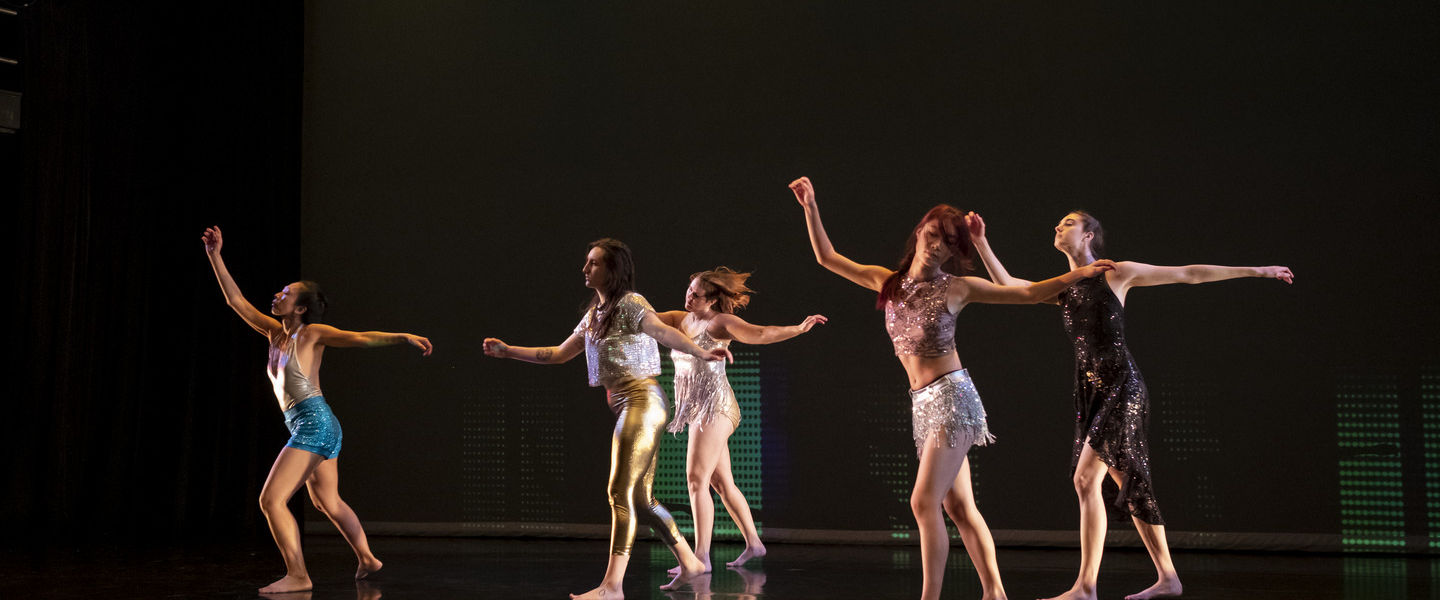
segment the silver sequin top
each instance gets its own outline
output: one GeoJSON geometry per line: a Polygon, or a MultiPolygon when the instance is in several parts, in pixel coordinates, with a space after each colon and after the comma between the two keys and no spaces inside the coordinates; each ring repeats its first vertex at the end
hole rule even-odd
{"type": "MultiPolygon", "coordinates": [[[[669,427],[670,432],[680,432],[687,424],[694,423],[702,425],[708,424],[717,409],[723,411],[735,403],[733,392],[726,376],[725,360],[705,360],[679,350],[672,350],[671,354],[675,369],[674,382],[676,413],[669,427]]],[[[729,346],[729,340],[719,341],[710,336],[703,328],[692,340],[698,346],[706,351],[729,346]]]]}
{"type": "Polygon", "coordinates": [[[641,330],[642,318],[655,311],[640,294],[631,291],[614,303],[607,311],[616,311],[609,329],[603,337],[596,337],[590,330],[591,320],[604,318],[594,307],[588,312],[573,331],[584,336],[590,387],[608,387],[616,381],[658,376],[661,371],[660,359],[657,342],[641,330]]]}
{"type": "Polygon", "coordinates": [[[955,315],[948,310],[948,288],[954,276],[941,272],[934,280],[917,281],[904,276],[901,280],[897,296],[886,302],[886,327],[894,346],[896,355],[913,355],[923,357],[943,356],[954,352],[955,315]]]}
{"type": "Polygon", "coordinates": [[[288,409],[301,401],[314,397],[323,395],[322,391],[311,381],[297,359],[295,350],[299,333],[304,329],[303,325],[290,336],[285,349],[281,349],[272,344],[269,349],[269,359],[267,363],[267,374],[272,382],[275,394],[283,409],[288,409]]]}

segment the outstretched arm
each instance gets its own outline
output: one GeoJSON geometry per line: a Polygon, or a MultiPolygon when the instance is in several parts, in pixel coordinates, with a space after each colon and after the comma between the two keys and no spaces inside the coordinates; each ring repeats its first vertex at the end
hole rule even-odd
{"type": "Polygon", "coordinates": [[[705,360],[726,360],[733,363],[733,357],[727,348],[718,348],[709,351],[702,349],[681,331],[662,322],[655,313],[647,311],[641,321],[641,330],[665,346],[705,360]]]}
{"type": "Polygon", "coordinates": [[[574,333],[558,346],[546,347],[526,347],[510,346],[496,338],[485,338],[483,345],[483,350],[486,355],[498,358],[510,358],[538,364],[559,364],[569,361],[583,351],[584,345],[582,334],[574,333]]]}
{"type": "Polygon", "coordinates": [[[822,224],[816,203],[813,185],[807,177],[802,177],[792,182],[789,186],[804,211],[809,236],[817,262],[829,270],[861,286],[874,291],[879,291],[887,278],[894,274],[891,270],[880,266],[858,264],[835,251],[822,224]]]}
{"type": "Polygon", "coordinates": [[[229,273],[221,256],[221,249],[223,245],[223,239],[219,226],[214,226],[206,229],[202,237],[205,250],[219,283],[227,304],[251,327],[268,338],[281,329],[281,325],[276,319],[259,311],[245,298],[229,273]]]}
{"type": "Polygon", "coordinates": [[[1031,304],[1052,300],[1062,291],[1071,285],[1083,279],[1093,277],[1114,269],[1114,262],[1107,260],[1099,260],[1089,265],[1078,268],[1060,276],[1021,286],[1001,286],[981,278],[970,276],[959,278],[960,286],[951,286],[951,305],[956,306],[955,310],[967,303],[1016,304],[1031,304]]]}
{"type": "Polygon", "coordinates": [[[805,318],[800,324],[791,326],[761,326],[752,324],[733,314],[721,314],[714,320],[714,326],[719,329],[717,337],[733,339],[742,343],[755,345],[768,344],[787,340],[809,331],[814,325],[826,323],[828,319],[822,315],[812,315],[805,318]]]}
{"type": "Polygon", "coordinates": [[[1115,275],[1122,288],[1152,286],[1181,283],[1192,284],[1204,283],[1244,277],[1257,277],[1278,279],[1288,284],[1293,284],[1294,276],[1288,267],[1280,266],[1252,267],[1240,267],[1209,265],[1159,266],[1130,261],[1116,263],[1115,275]]]}
{"type": "Polygon", "coordinates": [[[679,328],[687,312],[683,310],[659,312],[655,314],[663,323],[672,327],[679,328]]]}
{"type": "Polygon", "coordinates": [[[427,338],[409,333],[396,333],[376,331],[358,332],[339,329],[326,324],[313,324],[306,329],[315,337],[316,342],[325,346],[338,347],[358,347],[369,348],[407,343],[422,350],[422,355],[429,356],[433,350],[433,346],[427,338]]]}
{"type": "Polygon", "coordinates": [[[984,222],[980,215],[970,211],[965,217],[972,243],[979,254],[985,266],[995,283],[1007,286],[1019,286],[1033,283],[1031,281],[1011,276],[1001,263],[989,245],[984,222]]]}

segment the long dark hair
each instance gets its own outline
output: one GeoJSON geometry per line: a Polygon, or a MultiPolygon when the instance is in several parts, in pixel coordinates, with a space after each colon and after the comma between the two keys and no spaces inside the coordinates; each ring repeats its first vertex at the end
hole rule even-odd
{"type": "Polygon", "coordinates": [[[609,276],[606,282],[604,292],[608,300],[608,306],[600,306],[599,294],[592,295],[583,312],[588,313],[593,310],[605,310],[603,317],[591,320],[590,331],[596,338],[602,337],[608,331],[614,316],[614,311],[608,310],[625,295],[634,290],[635,271],[631,251],[624,243],[612,238],[603,238],[589,243],[588,249],[601,248],[602,257],[609,276]]]}
{"type": "Polygon", "coordinates": [[[715,296],[715,309],[722,313],[732,313],[736,310],[747,306],[750,299],[749,294],[753,292],[745,283],[752,273],[741,273],[724,266],[719,266],[712,270],[699,272],[692,275],[691,280],[699,279],[707,289],[706,297],[715,296]]]}
{"type": "Polygon", "coordinates": [[[1099,220],[1090,213],[1086,211],[1077,209],[1070,212],[1080,217],[1083,232],[1088,233],[1092,233],[1093,237],[1089,243],[1089,250],[1093,259],[1101,259],[1104,248],[1104,232],[1099,220]]]}
{"type": "Polygon", "coordinates": [[[296,282],[302,287],[295,297],[296,305],[307,309],[299,315],[303,324],[323,323],[323,317],[328,305],[326,297],[324,293],[316,282],[307,280],[296,282]]]}
{"type": "Polygon", "coordinates": [[[877,297],[876,309],[884,309],[886,303],[897,295],[901,279],[905,277],[913,262],[916,251],[916,242],[920,231],[931,221],[938,221],[951,254],[950,258],[941,265],[941,269],[953,275],[965,275],[973,270],[973,249],[963,212],[947,204],[940,204],[929,210],[919,222],[907,239],[904,254],[895,272],[884,283],[877,297]]]}

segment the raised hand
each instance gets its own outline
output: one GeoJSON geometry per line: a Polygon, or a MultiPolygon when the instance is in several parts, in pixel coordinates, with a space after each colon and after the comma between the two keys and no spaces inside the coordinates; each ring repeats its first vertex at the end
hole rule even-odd
{"type": "Polygon", "coordinates": [[[1278,279],[1288,284],[1293,284],[1294,276],[1290,269],[1284,266],[1270,266],[1260,268],[1263,277],[1278,279]]]}
{"type": "Polygon", "coordinates": [[[404,334],[406,341],[410,344],[422,350],[422,356],[429,356],[433,350],[433,346],[428,338],[411,334],[404,334]]]}
{"type": "Polygon", "coordinates": [[[1076,271],[1079,271],[1084,278],[1092,278],[1100,275],[1106,272],[1115,270],[1115,264],[1112,260],[1106,259],[1102,259],[1093,262],[1085,266],[1077,268],[1076,271]]]}
{"type": "Polygon", "coordinates": [[[972,243],[977,243],[985,238],[985,224],[980,215],[972,211],[965,215],[965,221],[972,243]]]}
{"type": "Polygon", "coordinates": [[[217,255],[220,253],[223,241],[219,226],[213,226],[206,229],[202,236],[202,240],[206,253],[210,255],[217,255]]]}
{"type": "Polygon", "coordinates": [[[808,177],[800,177],[789,184],[789,187],[802,207],[808,209],[816,207],[814,187],[808,177]]]}
{"type": "Polygon", "coordinates": [[[815,324],[823,324],[827,322],[828,318],[822,315],[817,314],[806,317],[799,325],[801,332],[808,332],[815,324]]]}
{"type": "Polygon", "coordinates": [[[483,342],[483,352],[488,356],[499,358],[508,358],[509,350],[509,346],[502,341],[496,338],[485,338],[483,342]]]}

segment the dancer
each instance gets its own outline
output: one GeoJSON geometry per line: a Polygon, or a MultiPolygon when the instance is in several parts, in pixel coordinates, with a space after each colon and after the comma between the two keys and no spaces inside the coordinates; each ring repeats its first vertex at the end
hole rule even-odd
{"type": "Polygon", "coordinates": [[[561,364],[585,351],[591,387],[605,387],[608,404],[616,416],[611,452],[611,472],[608,489],[612,512],[611,553],[604,578],[596,589],[570,598],[589,600],[623,600],[622,583],[639,521],[643,520],[665,541],[681,565],[681,571],[660,589],[675,589],[706,570],[680,534],[670,514],[653,496],[652,487],[659,444],[667,417],[666,398],[654,378],[661,371],[657,342],[705,360],[728,360],[732,356],[723,346],[707,350],[696,345],[682,332],[662,322],[645,299],[634,291],[634,268],[630,248],[617,240],[607,238],[591,242],[582,271],[586,286],[595,291],[580,322],[570,337],[556,347],[513,347],[496,338],[484,339],[484,352],[490,356],[543,364],[561,364]]]}
{"type": "MultiPolygon", "coordinates": [[[[695,554],[704,563],[706,573],[712,570],[710,554],[714,515],[714,503],[709,489],[713,487],[744,536],[746,548],[736,559],[725,564],[734,568],[766,554],[746,500],[734,481],[727,440],[738,427],[741,417],[736,398],[726,376],[724,362],[702,361],[678,350],[672,352],[675,369],[675,415],[668,429],[675,434],[689,428],[686,463],[688,492],[695,525],[695,554]]],[[[822,315],[809,315],[800,324],[791,326],[759,326],[748,323],[733,313],[749,304],[751,289],[745,285],[751,273],[740,273],[723,266],[712,270],[693,274],[685,296],[684,310],[658,313],[662,321],[686,334],[697,345],[706,349],[725,347],[733,340],[748,344],[769,344],[793,338],[828,320],[822,315]]],[[[669,571],[675,575],[681,568],[677,566],[669,571]]]]}
{"type": "Polygon", "coordinates": [[[286,504],[302,483],[306,485],[314,505],[339,529],[360,562],[354,578],[363,579],[381,569],[384,564],[371,552],[362,526],[356,514],[338,495],[338,457],[342,440],[342,429],[319,388],[319,372],[325,347],[373,347],[408,343],[421,349],[427,357],[433,349],[427,338],[408,333],[356,332],[343,330],[320,323],[327,304],[323,293],[313,281],[299,281],[286,286],[273,297],[270,312],[275,318],[263,314],[244,298],[221,258],[223,239],[219,226],[207,228],[201,239],[228,305],[250,326],[269,340],[268,374],[292,436],[277,457],[262,490],[259,503],[288,570],[286,576],[260,589],[260,593],[302,592],[313,588],[303,557],[298,526],[286,504]]]}
{"type": "MultiPolygon", "coordinates": [[[[1076,420],[1072,457],[1072,476],[1080,507],[1081,563],[1079,574],[1071,589],[1055,598],[1067,600],[1094,599],[1107,525],[1107,506],[1131,518],[1157,570],[1157,582],[1145,590],[1125,597],[1130,600],[1180,596],[1183,588],[1170,556],[1163,521],[1152,489],[1147,440],[1149,400],[1147,388],[1124,340],[1124,303],[1130,288],[1181,283],[1203,283],[1243,277],[1265,277],[1293,283],[1293,274],[1286,266],[1234,267],[1207,265],[1168,267],[1121,260],[1107,275],[1077,282],[1046,301],[1061,305],[1065,330],[1073,341],[1076,360],[1074,395],[1076,420]],[[1107,472],[1119,489],[1113,505],[1105,502],[1102,489],[1107,472]]],[[[1103,251],[1103,230],[1099,221],[1085,211],[1075,211],[1065,215],[1054,229],[1053,247],[1065,254],[1070,267],[1095,261],[1103,251]]],[[[1009,275],[988,244],[983,219],[971,212],[970,237],[991,276],[1002,285],[1023,285],[1029,282],[1009,275]]]]}
{"type": "Polygon", "coordinates": [[[939,599],[949,545],[941,508],[955,523],[982,584],[985,600],[1005,598],[990,532],[974,502],[967,454],[971,445],[986,445],[993,440],[977,390],[956,355],[954,337],[955,315],[968,303],[1036,303],[1084,278],[1097,276],[1113,267],[1108,261],[1099,261],[1051,279],[1021,287],[999,286],[983,279],[961,275],[971,270],[971,248],[964,215],[950,205],[938,205],[927,212],[906,241],[904,256],[896,270],[857,263],[835,251],[822,224],[812,183],[804,176],[789,185],[803,209],[813,251],[820,265],[863,287],[878,292],[877,307],[886,310],[886,326],[897,355],[909,376],[913,432],[920,463],[911,501],[921,540],[923,577],[922,600],[939,599]]]}

